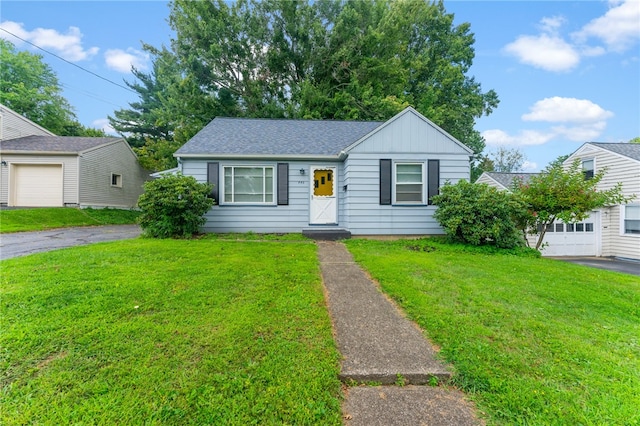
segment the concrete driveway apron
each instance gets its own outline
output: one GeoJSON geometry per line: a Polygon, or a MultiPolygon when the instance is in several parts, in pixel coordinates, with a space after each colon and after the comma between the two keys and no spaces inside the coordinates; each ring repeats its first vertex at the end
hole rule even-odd
{"type": "Polygon", "coordinates": [[[101,242],[136,238],[142,233],[139,225],[109,225],[107,226],[98,226],[65,228],[45,231],[12,233],[0,235],[0,260],[63,248],[101,242]]]}

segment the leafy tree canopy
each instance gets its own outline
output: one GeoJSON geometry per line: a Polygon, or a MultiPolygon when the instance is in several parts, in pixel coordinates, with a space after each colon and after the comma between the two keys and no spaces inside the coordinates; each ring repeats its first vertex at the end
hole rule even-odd
{"type": "Polygon", "coordinates": [[[484,172],[490,172],[511,173],[521,171],[526,159],[526,157],[522,151],[516,148],[510,149],[501,146],[494,152],[487,155],[479,155],[476,166],[472,172],[472,181],[474,181],[484,172]]]}
{"type": "Polygon", "coordinates": [[[474,56],[474,37],[467,23],[455,26],[453,15],[446,12],[442,1],[409,0],[405,1],[367,0],[346,1],[338,0],[299,1],[287,0],[238,0],[231,3],[220,0],[205,1],[175,0],[171,4],[170,23],[177,35],[170,48],[157,49],[145,46],[154,59],[153,71],[147,74],[133,70],[140,83],[128,84],[140,94],[140,101],[131,105],[131,109],[117,111],[111,122],[118,131],[132,133],[139,147],[146,139],[186,141],[210,120],[217,115],[274,118],[299,118],[365,120],[385,120],[412,104],[416,109],[478,153],[484,149],[484,140],[474,128],[475,119],[492,112],[499,102],[494,90],[483,92],[480,84],[468,75],[474,56]]]}
{"type": "Polygon", "coordinates": [[[558,219],[566,223],[578,222],[588,217],[592,210],[606,206],[626,203],[631,199],[623,195],[621,182],[607,190],[598,190],[597,186],[605,175],[606,169],[601,169],[591,178],[584,178],[581,162],[578,158],[569,168],[565,168],[560,164],[553,164],[539,174],[530,178],[527,183],[519,182],[515,183],[514,193],[518,195],[526,207],[527,213],[522,215],[519,219],[519,229],[535,233],[539,231],[539,235],[535,248],[538,249],[542,246],[547,226],[551,224],[558,219]]]}
{"type": "Polygon", "coordinates": [[[42,56],[23,51],[17,51],[12,43],[6,40],[0,39],[0,94],[0,102],[13,110],[57,135],[64,136],[104,136],[104,131],[85,127],[78,122],[72,107],[66,99],[61,95],[62,90],[56,75],[50,67],[42,61],[42,56]]]}

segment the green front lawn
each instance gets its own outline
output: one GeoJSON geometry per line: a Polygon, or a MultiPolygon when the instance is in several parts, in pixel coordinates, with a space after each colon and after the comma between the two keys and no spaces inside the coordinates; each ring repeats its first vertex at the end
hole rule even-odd
{"type": "Polygon", "coordinates": [[[134,224],[140,212],[131,210],[109,209],[95,209],[63,208],[58,208],[6,209],[0,210],[0,233],[31,231],[36,231],[66,227],[105,225],[134,224]]]}
{"type": "Polygon", "coordinates": [[[150,240],[140,239],[67,249],[3,261],[1,279],[0,365],[2,392],[0,424],[194,424],[293,424],[297,425],[340,424],[341,385],[338,380],[339,356],[332,338],[331,324],[326,310],[314,244],[307,241],[273,242],[241,242],[210,239],[190,240],[150,240]]]}
{"type": "Polygon", "coordinates": [[[471,396],[491,424],[566,425],[640,425],[640,279],[636,276],[620,274],[547,259],[490,253],[458,246],[448,246],[427,240],[387,242],[350,239],[346,244],[359,262],[426,332],[441,349],[441,356],[452,364],[456,372],[453,383],[471,396]]]}

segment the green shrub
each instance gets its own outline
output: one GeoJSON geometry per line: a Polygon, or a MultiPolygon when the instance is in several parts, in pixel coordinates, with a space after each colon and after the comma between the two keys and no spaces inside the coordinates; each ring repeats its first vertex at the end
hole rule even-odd
{"type": "Polygon", "coordinates": [[[485,184],[470,183],[466,181],[460,181],[455,185],[447,184],[442,188],[439,195],[433,197],[433,203],[438,206],[434,216],[452,240],[477,245],[494,245],[501,248],[513,248],[525,244],[522,233],[517,228],[514,219],[522,211],[522,205],[518,198],[508,192],[498,190],[485,184]]]}
{"type": "Polygon", "coordinates": [[[144,188],[145,192],[139,197],[138,204],[142,212],[138,220],[143,230],[145,235],[156,238],[185,237],[192,237],[206,221],[203,216],[215,202],[209,195],[212,189],[211,184],[199,183],[194,177],[179,174],[175,175],[168,175],[145,183],[144,188]]]}

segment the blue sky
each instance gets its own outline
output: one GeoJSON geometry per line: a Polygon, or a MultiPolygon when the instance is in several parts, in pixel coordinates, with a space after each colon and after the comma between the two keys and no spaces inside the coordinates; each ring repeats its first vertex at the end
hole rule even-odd
{"type": "MultiPolygon", "coordinates": [[[[469,22],[476,39],[474,65],[470,72],[485,90],[494,89],[500,98],[500,105],[490,116],[479,119],[476,127],[487,140],[487,153],[501,147],[520,149],[527,158],[524,171],[538,171],[559,155],[572,153],[586,141],[625,142],[640,135],[640,0],[612,1],[471,1],[444,0],[447,11],[455,15],[455,24],[469,22]]],[[[151,63],[141,50],[142,41],[157,47],[169,44],[172,34],[168,21],[168,3],[159,1],[23,1],[1,0],[0,5],[0,27],[63,58],[68,62],[37,49],[0,31],[0,36],[13,42],[17,48],[40,54],[56,73],[64,89],[63,95],[69,100],[82,124],[102,128],[107,125],[107,116],[138,99],[135,94],[84,71],[69,63],[79,66],[121,85],[123,80],[132,81],[131,64],[144,71],[151,63]]]]}

